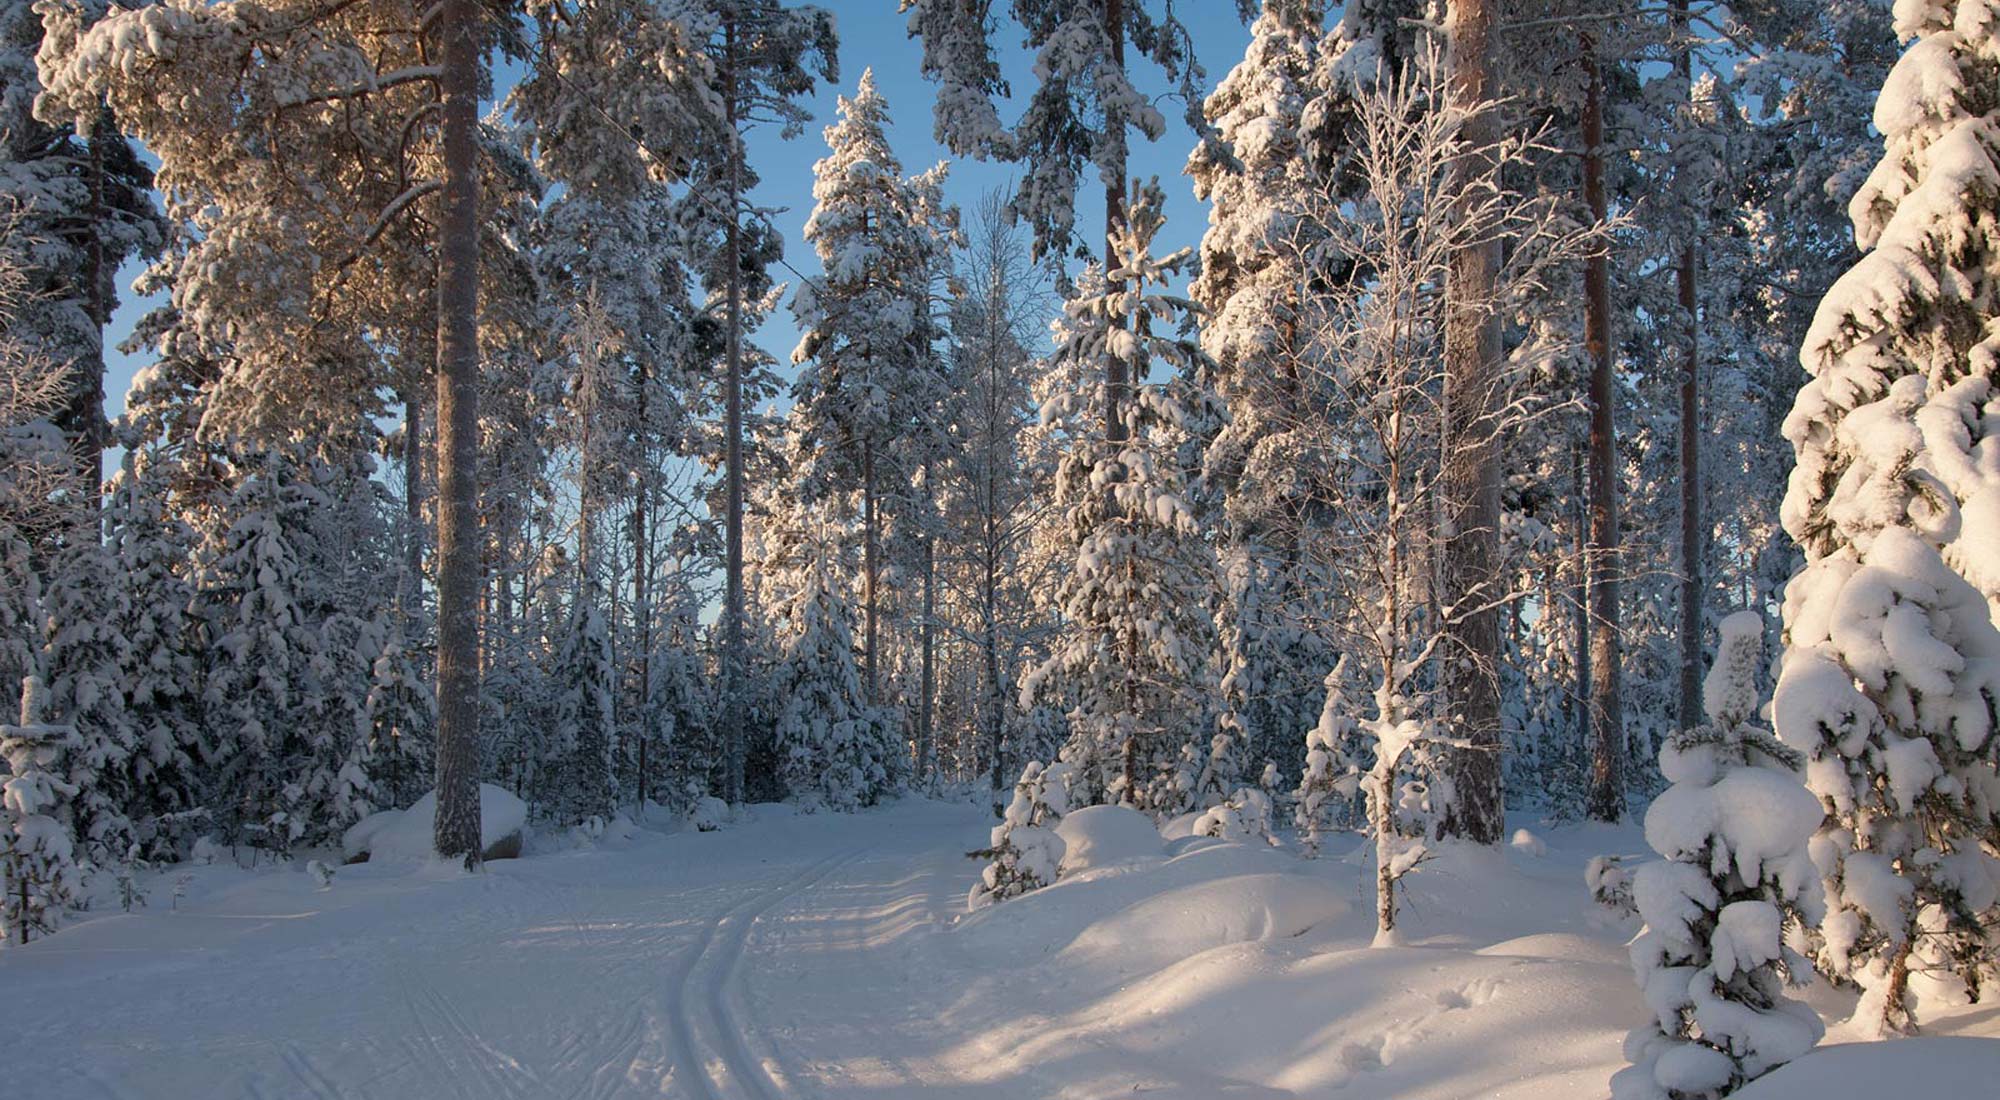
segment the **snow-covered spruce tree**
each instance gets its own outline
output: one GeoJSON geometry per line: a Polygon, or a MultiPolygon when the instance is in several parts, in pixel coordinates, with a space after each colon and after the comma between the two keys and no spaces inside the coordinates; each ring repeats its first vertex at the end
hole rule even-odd
{"type": "Polygon", "coordinates": [[[1818,962],[1826,974],[1864,987],[1856,1022],[1867,1030],[1908,1031],[1919,1021],[1913,994],[1960,999],[1992,978],[2000,902],[2000,863],[1989,846],[2000,821],[1994,713],[2000,702],[2000,641],[1991,616],[2000,590],[2000,475],[1995,474],[1995,377],[2000,371],[2000,13],[1984,0],[1905,0],[1896,6],[1896,31],[1912,43],[1888,76],[1873,117],[1886,152],[1849,206],[1863,255],[1822,300],[1800,356],[1810,375],[1784,425],[1798,459],[1782,511],[1786,530],[1806,553],[1806,566],[1785,589],[1786,649],[1774,707],[1778,735],[1808,757],[1807,781],[1828,812],[1813,848],[1828,894],[1818,962]]]}
{"type": "Polygon", "coordinates": [[[1070,731],[1061,759],[1073,767],[1073,803],[1120,802],[1166,817],[1184,810],[1175,771],[1183,746],[1206,744],[1215,729],[1212,596],[1215,579],[1212,550],[1200,537],[1190,496],[1189,427],[1204,403],[1197,386],[1202,355],[1184,332],[1193,305],[1159,290],[1188,260],[1187,249],[1161,258],[1151,250],[1162,222],[1158,187],[1134,188],[1128,225],[1117,234],[1120,280],[1111,284],[1087,270],[1067,306],[1054,369],[1077,381],[1043,404],[1043,425],[1065,433],[1070,445],[1055,473],[1054,501],[1061,514],[1059,536],[1067,570],[1052,596],[1063,626],[1047,657],[1023,678],[1021,696],[1024,707],[1043,701],[1067,708],[1070,731]],[[1121,358],[1139,379],[1156,358],[1177,370],[1176,382],[1141,386],[1132,405],[1127,440],[1110,443],[1101,430],[1103,360],[1121,358]],[[1120,323],[1127,316],[1139,318],[1132,330],[1120,323]]]}
{"type": "Polygon", "coordinates": [[[973,911],[1051,884],[1056,880],[1065,846],[1054,827],[1070,809],[1069,794],[1070,767],[1061,763],[1046,766],[1033,760],[1026,765],[999,823],[993,827],[989,847],[968,853],[972,858],[989,860],[978,883],[971,888],[967,907],[973,911]]]}
{"type": "Polygon", "coordinates": [[[178,855],[200,821],[195,758],[202,740],[197,720],[198,662],[188,610],[194,597],[187,575],[192,564],[193,532],[174,506],[170,471],[179,468],[151,447],[130,448],[108,492],[105,513],[108,549],[124,593],[120,603],[124,615],[114,625],[122,639],[120,687],[132,737],[126,810],[146,857],[156,860],[178,855]]]}
{"type": "Polygon", "coordinates": [[[373,806],[367,775],[369,666],[360,648],[362,620],[352,612],[368,571],[360,532],[347,521],[375,483],[358,471],[336,471],[310,457],[273,448],[250,460],[221,514],[227,526],[197,571],[194,614],[207,656],[202,676],[201,722],[213,743],[205,754],[204,798],[225,838],[285,853],[295,846],[325,843],[373,806]]]}
{"type": "Polygon", "coordinates": [[[817,563],[810,570],[805,588],[793,598],[787,611],[790,635],[780,672],[782,706],[778,716],[776,733],[779,773],[790,797],[806,808],[850,810],[873,804],[893,786],[900,757],[900,734],[884,710],[867,703],[854,657],[849,605],[830,584],[825,564],[817,563]]]}
{"type": "Polygon", "coordinates": [[[1683,1100],[1721,1096],[1810,1050],[1825,1030],[1815,1010],[1784,995],[1785,983],[1804,981],[1811,964],[1784,944],[1787,924],[1817,921],[1822,898],[1807,847],[1822,815],[1816,799],[1797,780],[1804,757],[1755,724],[1763,637],[1762,616],[1745,610],[1722,621],[1717,657],[1703,685],[1709,723],[1673,734],[1661,751],[1661,766],[1672,786],[1652,803],[1646,818],[1647,841],[1665,859],[1639,867],[1631,889],[1647,927],[1630,947],[1634,969],[1654,1019],[1627,1036],[1625,1053],[1634,1064],[1612,1080],[1615,1100],[1683,1100]]]}
{"type": "Polygon", "coordinates": [[[68,802],[77,789],[61,776],[73,738],[70,729],[45,722],[45,688],[32,674],[22,681],[20,723],[0,726],[0,754],[10,773],[0,786],[0,870],[4,870],[4,897],[0,897],[0,939],[21,943],[54,930],[64,910],[80,898],[82,873],[69,825],[68,802]]]}
{"type": "Polygon", "coordinates": [[[1250,761],[1276,760],[1288,772],[1300,766],[1298,731],[1312,723],[1329,657],[1321,640],[1299,620],[1298,592],[1315,587],[1304,573],[1297,541],[1309,537],[1307,478],[1324,466],[1302,448],[1288,410],[1301,397],[1297,359],[1308,347],[1300,300],[1326,277],[1306,209],[1310,195],[1323,186],[1303,153],[1301,118],[1315,94],[1313,69],[1326,12],[1320,0],[1266,0],[1244,57],[1207,99],[1203,113],[1215,131],[1188,160],[1197,196],[1210,203],[1209,225],[1200,247],[1200,273],[1190,291],[1206,312],[1201,334],[1216,394],[1230,418],[1204,455],[1205,479],[1220,498],[1223,586],[1218,628],[1222,647],[1221,691],[1244,728],[1244,752],[1250,761]]]}
{"type": "Polygon", "coordinates": [[[1317,854],[1321,840],[1337,813],[1343,818],[1349,814],[1362,777],[1357,758],[1362,732],[1348,695],[1348,660],[1343,655],[1324,678],[1325,697],[1318,722],[1305,734],[1305,765],[1294,798],[1294,823],[1309,856],[1317,854]]]}
{"type": "Polygon", "coordinates": [[[608,820],[616,810],[617,796],[613,766],[616,736],[613,708],[613,659],[609,634],[592,585],[585,585],[572,597],[569,617],[560,638],[550,674],[558,693],[551,749],[558,755],[549,762],[549,787],[539,793],[543,811],[560,824],[573,825],[608,820]]]}
{"type": "Polygon", "coordinates": [[[128,810],[138,796],[132,768],[137,739],[128,708],[124,670],[128,643],[117,627],[129,615],[122,603],[127,593],[110,555],[93,541],[63,548],[54,566],[43,603],[48,626],[41,664],[45,670],[47,714],[58,718],[70,732],[62,776],[71,788],[70,822],[82,862],[108,869],[124,862],[137,836],[128,810]]]}

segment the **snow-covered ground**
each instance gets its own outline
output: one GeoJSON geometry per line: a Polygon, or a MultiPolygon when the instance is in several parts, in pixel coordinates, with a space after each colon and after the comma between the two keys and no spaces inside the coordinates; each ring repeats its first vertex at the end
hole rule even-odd
{"type": "MultiPolygon", "coordinates": [[[[1602,917],[1584,898],[1581,866],[1591,854],[1643,851],[1636,829],[1566,828],[1497,852],[1448,851],[1407,880],[1406,947],[1374,950],[1365,869],[1334,852],[1312,864],[1280,852],[1187,838],[1068,874],[1059,885],[967,916],[964,904],[989,819],[975,807],[914,801],[863,814],[801,816],[761,806],[754,821],[715,833],[653,831],[493,864],[480,877],[402,863],[342,867],[328,890],[303,871],[198,867],[175,910],[172,873],[155,880],[146,909],[92,919],[0,958],[10,1040],[0,1094],[14,1100],[49,1098],[676,1097],[711,1100],[1287,1097],[1594,1099],[1606,1095],[1624,1032],[1643,1016],[1621,945],[1634,928],[1602,917]]],[[[1757,1086],[1770,1100],[1855,1095],[1886,1047],[1824,1049],[1757,1086]]],[[[2000,1077],[2000,1039],[1903,1047],[1917,1067],[1983,1084],[2000,1077]]],[[[2000,1036],[2000,1008],[1972,1008],[1935,1028],[1940,1035],[2000,1036]]]]}

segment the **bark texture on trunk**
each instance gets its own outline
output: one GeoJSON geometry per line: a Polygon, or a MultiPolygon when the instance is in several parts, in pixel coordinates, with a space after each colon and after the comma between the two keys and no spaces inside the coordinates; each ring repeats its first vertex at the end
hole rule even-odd
{"type": "Polygon", "coordinates": [[[478,428],[477,395],[478,173],[476,135],[480,56],[478,38],[479,7],[475,0],[443,0],[440,22],[443,41],[443,133],[445,180],[441,229],[437,383],[438,505],[437,797],[434,842],[441,857],[462,858],[469,869],[480,864],[478,603],[480,583],[477,495],[478,428]]]}
{"type": "MultiPolygon", "coordinates": [[[[1677,263],[1677,295],[1683,326],[1684,351],[1679,382],[1679,416],[1681,531],[1681,576],[1679,638],[1682,664],[1679,677],[1679,727],[1689,730],[1704,720],[1700,685],[1703,668],[1703,512],[1701,501],[1699,366],[1696,229],[1691,212],[1684,212],[1684,242],[1677,263]]],[[[1672,0],[1669,7],[1670,20],[1677,37],[1674,66],[1691,109],[1693,96],[1691,45],[1687,39],[1689,0],[1672,0]]]]}
{"type": "MultiPolygon", "coordinates": [[[[1622,719],[1621,647],[1618,600],[1619,536],[1616,502],[1615,442],[1610,314],[1609,248],[1596,251],[1586,260],[1586,347],[1591,359],[1589,458],[1589,554],[1592,681],[1588,706],[1592,765],[1585,813],[1594,820],[1615,822],[1624,818],[1624,735],[1622,719]]],[[[1587,88],[1582,120],[1584,191],[1591,217],[1600,224],[1607,218],[1603,157],[1604,86],[1595,42],[1586,35],[1583,46],[1587,88]]]]}
{"type": "Polygon", "coordinates": [[[736,26],[733,20],[725,22],[725,105],[731,140],[739,143],[732,156],[728,178],[727,267],[725,409],[725,591],[722,612],[722,652],[720,666],[722,683],[726,797],[733,806],[744,801],[747,717],[743,699],[747,678],[745,647],[744,549],[743,369],[741,347],[742,252],[739,207],[741,200],[739,99],[736,26]]]}
{"type": "MultiPolygon", "coordinates": [[[[1493,845],[1503,833],[1502,745],[1498,677],[1500,634],[1495,592],[1500,491],[1497,432],[1500,358],[1499,330],[1491,309],[1499,257],[1496,242],[1463,248],[1452,258],[1448,275],[1445,383],[1446,421],[1442,599],[1450,614],[1443,653],[1445,694],[1449,704],[1450,734],[1462,744],[1447,757],[1451,792],[1440,825],[1442,834],[1493,845]]],[[[1473,105],[1489,102],[1493,91],[1490,55],[1496,0],[1451,0],[1447,12],[1450,93],[1458,103],[1473,105]]],[[[1490,109],[1478,110],[1465,125],[1464,140],[1474,148],[1491,148],[1498,124],[1490,109]]],[[[1454,170],[1471,178],[1485,169],[1481,164],[1461,163],[1454,170]]]]}
{"type": "MultiPolygon", "coordinates": [[[[1129,434],[1124,415],[1130,383],[1126,363],[1118,355],[1111,355],[1106,366],[1106,439],[1113,443],[1123,442],[1129,434]]],[[[1105,180],[1105,271],[1107,275],[1116,268],[1115,238],[1124,220],[1126,175],[1124,163],[1120,164],[1105,180]]],[[[1105,29],[1110,41],[1113,65],[1122,70],[1125,63],[1124,0],[1104,0],[1103,12],[1105,29]]],[[[1124,328],[1129,321],[1122,316],[1114,319],[1114,327],[1124,328]]],[[[1116,291],[1122,283],[1107,279],[1107,290],[1116,291]]]]}

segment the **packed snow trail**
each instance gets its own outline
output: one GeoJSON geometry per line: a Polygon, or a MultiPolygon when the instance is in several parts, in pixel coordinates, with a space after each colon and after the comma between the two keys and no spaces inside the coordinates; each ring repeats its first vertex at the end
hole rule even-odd
{"type": "Polygon", "coordinates": [[[960,895],[973,866],[962,854],[984,839],[984,815],[972,807],[913,803],[872,814],[793,816],[781,808],[759,808],[765,820],[716,834],[641,832],[594,848],[491,863],[483,876],[391,865],[346,867],[324,892],[305,874],[202,867],[179,911],[171,911],[172,877],[157,882],[146,909],[93,919],[30,947],[0,954],[0,986],[11,1005],[37,1008],[7,1013],[18,1043],[5,1068],[9,1098],[540,1098],[686,1097],[690,1100],[783,1100],[812,1095],[757,1027],[745,988],[746,973],[766,966],[761,948],[777,924],[852,905],[894,911],[905,898],[877,896],[866,884],[902,880],[897,869],[921,866],[916,879],[942,875],[960,895]]]}

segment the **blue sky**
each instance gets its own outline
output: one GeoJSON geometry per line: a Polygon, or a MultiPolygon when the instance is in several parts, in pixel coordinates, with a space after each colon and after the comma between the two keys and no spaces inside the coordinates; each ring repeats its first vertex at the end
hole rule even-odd
{"type": "MultiPolygon", "coordinates": [[[[835,16],[841,40],[839,83],[822,89],[811,101],[815,119],[798,138],[785,142],[772,127],[754,135],[749,151],[763,182],[751,198],[760,206],[785,208],[772,218],[787,236],[786,257],[800,272],[817,273],[818,263],[799,233],[811,208],[812,164],[826,152],[821,130],[835,119],[836,95],[850,93],[865,69],[872,67],[892,113],[891,142],[910,173],[949,157],[932,138],[932,86],[919,74],[920,46],[907,38],[904,16],[897,12],[897,0],[819,0],[835,16]]],[[[1166,249],[1197,243],[1208,215],[1180,174],[1193,139],[1179,123],[1180,104],[1161,100],[1158,105],[1171,122],[1169,131],[1157,144],[1135,140],[1130,169],[1134,176],[1158,175],[1168,195],[1168,222],[1161,244],[1166,249]]],[[[1240,59],[1249,33],[1236,17],[1232,0],[1180,0],[1173,7],[1191,29],[1210,87],[1240,59]]],[[[947,193],[960,207],[971,208],[985,191],[1008,188],[1016,172],[1012,165],[954,161],[947,193]]],[[[1010,122],[1019,112],[1018,101],[1030,90],[1029,57],[1014,27],[1003,23],[996,40],[1009,76],[1015,81],[1016,105],[1003,105],[1002,118],[1010,122]]],[[[112,319],[107,343],[116,348],[151,303],[135,299],[128,287],[139,271],[135,265],[123,273],[122,304],[112,319]]],[[[111,351],[106,386],[108,412],[119,412],[133,373],[148,360],[111,351]]],[[[780,310],[758,332],[759,343],[783,360],[797,341],[789,311],[780,310]]],[[[1102,191],[1094,178],[1087,180],[1077,208],[1077,225],[1088,228],[1102,225],[1102,191]]],[[[1142,64],[1137,75],[1142,90],[1163,90],[1166,83],[1142,64]]]]}

